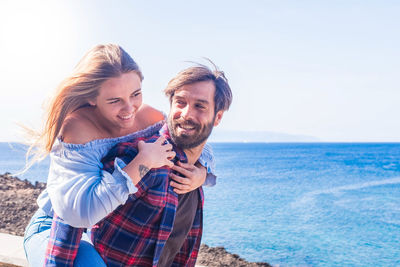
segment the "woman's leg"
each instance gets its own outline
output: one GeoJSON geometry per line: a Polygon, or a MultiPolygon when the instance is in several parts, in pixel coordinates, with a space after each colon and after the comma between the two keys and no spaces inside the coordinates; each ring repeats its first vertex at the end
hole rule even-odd
{"type": "Polygon", "coordinates": [[[40,208],[33,216],[25,231],[24,240],[24,247],[26,256],[30,266],[43,266],[44,264],[45,253],[50,233],[52,218],[43,211],[40,208]]]}
{"type": "Polygon", "coordinates": [[[101,257],[92,244],[91,240],[90,239],[86,233],[84,233],[81,240],[77,255],[74,262],[74,266],[77,267],[93,266],[98,267],[106,267],[106,265],[101,257]]]}
{"type": "MultiPolygon", "coordinates": [[[[52,217],[47,215],[45,212],[39,209],[33,216],[25,231],[24,240],[24,247],[27,259],[30,266],[44,266],[45,255],[49,240],[52,222],[52,217]]],[[[79,267],[87,266],[100,267],[106,267],[104,262],[85,233],[84,233],[74,262],[74,266],[79,267]]]]}

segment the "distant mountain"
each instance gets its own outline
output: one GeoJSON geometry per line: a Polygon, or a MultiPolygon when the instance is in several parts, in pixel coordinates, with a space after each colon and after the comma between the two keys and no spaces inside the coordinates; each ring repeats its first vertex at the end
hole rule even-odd
{"type": "Polygon", "coordinates": [[[320,139],[312,136],[302,135],[295,135],[283,133],[264,131],[235,131],[219,130],[215,128],[212,133],[209,139],[210,142],[320,142],[320,139]]]}

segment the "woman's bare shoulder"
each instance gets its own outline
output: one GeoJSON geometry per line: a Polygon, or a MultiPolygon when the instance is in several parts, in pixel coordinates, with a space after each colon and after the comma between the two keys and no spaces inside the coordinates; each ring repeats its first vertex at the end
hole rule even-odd
{"type": "Polygon", "coordinates": [[[99,138],[98,134],[98,130],[91,119],[87,115],[84,111],[79,111],[79,110],[68,115],[63,124],[61,131],[61,137],[63,142],[75,144],[83,144],[99,138]]]}
{"type": "Polygon", "coordinates": [[[147,127],[165,119],[164,114],[160,111],[149,105],[145,104],[143,104],[138,111],[136,116],[137,120],[141,127],[138,127],[143,129],[147,127]]]}

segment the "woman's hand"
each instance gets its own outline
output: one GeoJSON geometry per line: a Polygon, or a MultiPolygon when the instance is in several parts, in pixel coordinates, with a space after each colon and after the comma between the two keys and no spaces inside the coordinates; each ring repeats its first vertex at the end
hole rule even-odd
{"type": "Polygon", "coordinates": [[[199,164],[194,164],[184,163],[177,161],[177,165],[173,165],[172,169],[180,173],[183,177],[177,175],[171,172],[170,176],[174,181],[170,181],[170,185],[175,188],[174,191],[179,194],[184,194],[194,190],[201,186],[205,182],[207,174],[206,168],[199,164]]]}
{"type": "Polygon", "coordinates": [[[171,160],[175,157],[176,153],[172,149],[172,145],[168,143],[165,143],[166,139],[162,135],[153,143],[146,143],[143,141],[139,141],[138,146],[139,151],[138,155],[145,163],[145,165],[148,169],[157,168],[164,166],[172,167],[175,164],[171,160]]]}
{"type": "Polygon", "coordinates": [[[167,166],[171,168],[175,165],[171,160],[175,157],[176,153],[172,149],[172,145],[164,141],[166,141],[165,137],[161,136],[153,143],[146,143],[142,140],[138,142],[138,153],[136,157],[128,164],[123,169],[131,178],[131,179],[135,186],[152,168],[159,168],[163,166],[167,166]]]}

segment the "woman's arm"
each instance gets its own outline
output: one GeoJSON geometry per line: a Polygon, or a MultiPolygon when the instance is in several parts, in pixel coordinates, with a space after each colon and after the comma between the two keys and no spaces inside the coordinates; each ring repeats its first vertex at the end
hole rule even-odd
{"type": "MultiPolygon", "coordinates": [[[[165,165],[172,166],[172,162],[167,159],[175,157],[175,152],[171,151],[172,147],[170,144],[165,144],[162,138],[155,143],[148,143],[140,142],[138,155],[127,165],[121,160],[115,159],[115,168],[112,174],[102,170],[103,164],[99,161],[107,151],[103,151],[104,154],[96,153],[96,149],[92,150],[84,144],[100,137],[94,130],[94,124],[84,115],[75,113],[66,120],[62,130],[63,141],[73,147],[79,148],[71,151],[64,149],[51,154],[51,163],[47,189],[53,208],[59,216],[72,226],[77,227],[90,227],[106,216],[120,205],[125,203],[129,195],[137,191],[135,186],[149,169],[165,165]]],[[[140,110],[138,118],[139,128],[147,128],[149,123],[157,122],[163,117],[160,112],[146,105],[140,110]],[[144,113],[149,114],[148,118],[144,121],[144,113]]],[[[158,129],[148,129],[155,133],[158,129]]]]}
{"type": "Polygon", "coordinates": [[[48,193],[54,212],[68,224],[74,227],[83,228],[89,228],[100,220],[106,216],[120,205],[125,203],[129,195],[138,191],[128,174],[122,170],[121,165],[117,158],[114,164],[116,169],[111,173],[102,170],[101,155],[96,155],[97,152],[89,152],[90,148],[83,151],[62,151],[50,154],[51,162],[47,186],[48,193]]]}
{"type": "MultiPolygon", "coordinates": [[[[116,158],[114,164],[114,169],[112,173],[103,170],[103,165],[100,161],[107,152],[109,146],[99,148],[95,141],[85,145],[73,144],[68,144],[57,142],[53,147],[53,151],[50,155],[51,161],[47,190],[54,211],[71,226],[87,228],[92,226],[111,212],[120,205],[125,203],[129,195],[135,193],[137,189],[130,175],[124,171],[126,164],[121,160],[116,158]]],[[[157,124],[132,137],[133,139],[145,134],[151,135],[159,131],[162,124],[157,124]]],[[[131,167],[135,166],[133,161],[131,167]]]]}

